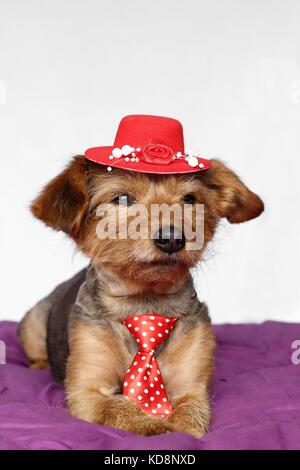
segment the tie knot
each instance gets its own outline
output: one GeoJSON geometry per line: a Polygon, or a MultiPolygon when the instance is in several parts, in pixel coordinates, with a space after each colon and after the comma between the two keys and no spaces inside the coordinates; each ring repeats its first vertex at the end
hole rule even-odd
{"type": "Polygon", "coordinates": [[[136,315],[133,315],[123,322],[135,338],[139,346],[139,351],[148,351],[155,350],[161,343],[167,339],[171,331],[174,327],[177,319],[176,317],[168,317],[157,314],[140,314],[136,315]]]}

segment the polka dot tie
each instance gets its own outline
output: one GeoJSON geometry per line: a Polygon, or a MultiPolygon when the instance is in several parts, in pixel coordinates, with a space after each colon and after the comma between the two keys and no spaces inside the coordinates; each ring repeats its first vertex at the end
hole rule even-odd
{"type": "Polygon", "coordinates": [[[166,340],[174,327],[177,317],[167,317],[157,314],[144,314],[142,315],[134,315],[130,317],[123,322],[135,338],[139,346],[139,351],[135,356],[132,363],[126,373],[123,384],[123,394],[138,404],[142,411],[149,415],[155,416],[166,417],[170,416],[172,412],[171,406],[166,393],[161,374],[157,361],[154,355],[155,350],[162,342],[166,340]]]}

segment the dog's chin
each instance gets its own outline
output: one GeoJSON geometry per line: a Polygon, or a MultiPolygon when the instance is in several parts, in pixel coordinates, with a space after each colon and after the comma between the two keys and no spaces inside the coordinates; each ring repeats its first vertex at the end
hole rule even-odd
{"type": "Polygon", "coordinates": [[[186,270],[195,266],[199,260],[199,254],[197,257],[194,252],[193,254],[184,251],[182,252],[176,253],[159,257],[149,258],[150,259],[140,258],[135,258],[134,263],[139,266],[141,270],[156,270],[161,269],[164,271],[186,270]]]}
{"type": "Polygon", "coordinates": [[[170,287],[179,282],[187,276],[189,272],[189,266],[175,256],[171,256],[167,258],[145,260],[135,259],[134,263],[129,263],[124,269],[122,273],[125,276],[141,286],[143,285],[152,288],[156,291],[166,292],[170,287]]]}
{"type": "Polygon", "coordinates": [[[171,255],[153,256],[150,255],[142,257],[134,256],[129,256],[121,262],[121,254],[118,258],[119,262],[115,263],[109,262],[101,263],[102,268],[108,272],[113,273],[121,280],[122,280],[134,290],[138,289],[142,292],[152,292],[167,293],[186,279],[189,274],[189,269],[194,266],[199,260],[199,256],[192,255],[183,251],[179,253],[175,253],[171,255]]]}

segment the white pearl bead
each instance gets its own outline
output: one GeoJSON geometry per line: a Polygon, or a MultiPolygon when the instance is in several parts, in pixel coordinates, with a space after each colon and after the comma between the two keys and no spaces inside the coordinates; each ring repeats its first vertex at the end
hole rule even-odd
{"type": "Polygon", "coordinates": [[[136,151],[139,152],[141,151],[141,148],[137,147],[139,148],[136,148],[136,151]]]}
{"type": "Polygon", "coordinates": [[[204,168],[204,164],[202,163],[200,163],[199,166],[199,168],[204,168]]]}
{"type": "Polygon", "coordinates": [[[123,155],[126,156],[130,155],[132,152],[132,147],[128,145],[123,145],[122,148],[123,155]]]}
{"type": "Polygon", "coordinates": [[[129,157],[126,157],[125,160],[127,162],[130,160],[129,157]]]}
{"type": "Polygon", "coordinates": [[[113,155],[110,155],[109,158],[109,160],[113,160],[114,156],[113,158],[113,155]]]}
{"type": "Polygon", "coordinates": [[[107,171],[111,172],[112,171],[112,167],[108,166],[107,169],[107,171]]]}
{"type": "Polygon", "coordinates": [[[115,158],[119,158],[122,157],[123,153],[121,149],[119,148],[115,148],[112,150],[112,154],[115,158]]]}
{"type": "Polygon", "coordinates": [[[192,167],[194,167],[198,166],[198,160],[197,158],[193,156],[189,156],[188,160],[187,161],[188,165],[192,167]]]}

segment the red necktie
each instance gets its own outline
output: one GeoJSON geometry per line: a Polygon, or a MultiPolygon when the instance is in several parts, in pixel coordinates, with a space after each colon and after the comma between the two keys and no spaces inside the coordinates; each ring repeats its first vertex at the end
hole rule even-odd
{"type": "Polygon", "coordinates": [[[167,339],[176,322],[177,317],[168,317],[157,314],[144,314],[142,315],[134,315],[130,317],[123,322],[135,338],[139,346],[139,352],[137,352],[124,378],[122,394],[135,401],[145,414],[155,416],[166,417],[171,415],[172,411],[164,386],[160,370],[156,359],[154,355],[155,350],[163,341],[167,339]]]}

